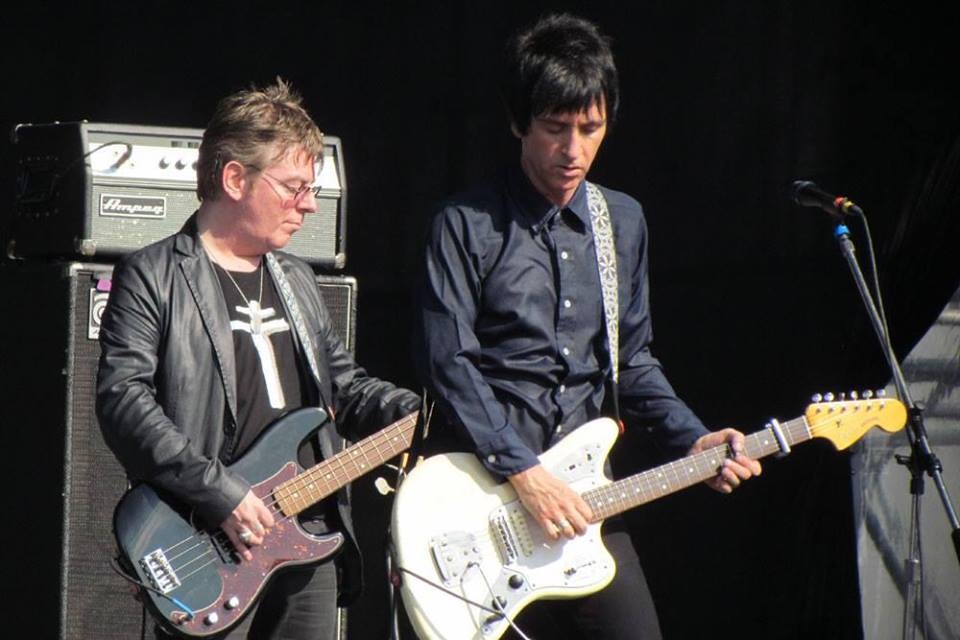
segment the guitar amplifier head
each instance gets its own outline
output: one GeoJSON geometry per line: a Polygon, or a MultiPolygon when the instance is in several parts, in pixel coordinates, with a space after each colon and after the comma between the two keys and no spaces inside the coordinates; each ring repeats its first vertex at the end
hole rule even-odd
{"type": "MultiPolygon", "coordinates": [[[[203,131],[199,129],[82,122],[16,126],[13,135],[17,156],[16,206],[5,224],[8,256],[15,258],[42,257],[91,260],[113,258],[134,251],[177,231],[200,204],[196,194],[196,164],[203,131]]],[[[303,226],[284,249],[317,266],[340,269],[345,266],[345,231],[346,188],[341,141],[334,136],[325,136],[324,156],[314,185],[322,188],[316,199],[317,213],[306,216],[303,226]]]]}

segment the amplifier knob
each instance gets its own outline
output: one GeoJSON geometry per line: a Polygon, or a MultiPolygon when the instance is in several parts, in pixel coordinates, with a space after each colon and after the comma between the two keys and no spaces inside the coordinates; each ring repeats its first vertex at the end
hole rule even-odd
{"type": "Polygon", "coordinates": [[[169,160],[165,157],[162,157],[159,162],[159,167],[162,169],[166,169],[170,164],[169,160]]]}
{"type": "Polygon", "coordinates": [[[176,160],[175,167],[180,170],[184,169],[187,165],[188,164],[183,158],[176,160]]]}

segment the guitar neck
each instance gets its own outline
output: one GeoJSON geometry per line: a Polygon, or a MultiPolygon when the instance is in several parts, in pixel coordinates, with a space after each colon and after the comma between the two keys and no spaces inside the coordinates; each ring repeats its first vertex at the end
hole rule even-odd
{"type": "MultiPolygon", "coordinates": [[[[582,496],[594,513],[593,521],[597,522],[688,487],[715,476],[726,458],[734,454],[728,445],[722,445],[672,462],[583,493],[582,496]]],[[[759,459],[781,451],[772,428],[766,428],[745,437],[744,453],[751,458],[759,459]]],[[[791,446],[811,439],[812,435],[804,416],[779,425],[785,440],[791,446]]]]}
{"type": "Polygon", "coordinates": [[[384,463],[409,448],[417,421],[418,413],[413,413],[397,421],[380,431],[358,442],[332,457],[312,467],[292,479],[277,486],[273,492],[281,511],[288,516],[297,514],[335,492],[352,481],[384,463]]]}

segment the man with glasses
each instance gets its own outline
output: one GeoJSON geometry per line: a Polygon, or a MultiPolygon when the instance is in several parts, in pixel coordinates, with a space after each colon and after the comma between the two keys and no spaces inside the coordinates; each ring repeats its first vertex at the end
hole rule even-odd
{"type": "MultiPolygon", "coordinates": [[[[318,159],[322,158],[322,135],[288,85],[280,80],[270,87],[241,91],[222,99],[205,131],[199,153],[197,179],[201,207],[176,234],[126,257],[117,267],[100,334],[102,350],[98,380],[97,413],[105,439],[134,482],[147,482],[189,506],[201,522],[220,526],[244,561],[252,560],[250,548],[269,540],[273,516],[245,479],[228,469],[272,421],[301,406],[322,406],[332,418],[298,453],[303,467],[335,453],[333,428],[355,440],[417,409],[417,395],[369,376],[355,363],[334,331],[308,264],[280,251],[316,207],[313,186],[318,159]]],[[[353,538],[348,497],[343,490],[299,515],[305,530],[318,534],[340,529],[349,539],[337,562],[286,570],[271,582],[256,609],[229,637],[334,639],[339,575],[343,605],[359,590],[358,553],[353,538]]]]}

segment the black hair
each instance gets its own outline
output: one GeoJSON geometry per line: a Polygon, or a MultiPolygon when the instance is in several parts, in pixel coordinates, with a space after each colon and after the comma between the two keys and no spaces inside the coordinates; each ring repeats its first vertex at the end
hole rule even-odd
{"type": "Polygon", "coordinates": [[[514,36],[507,45],[502,82],[502,96],[512,124],[522,135],[527,132],[533,118],[543,114],[583,111],[595,103],[604,102],[608,127],[612,127],[615,120],[619,101],[618,76],[608,38],[601,33],[596,25],[584,19],[568,14],[554,14],[542,18],[532,26],[514,36]]]}

